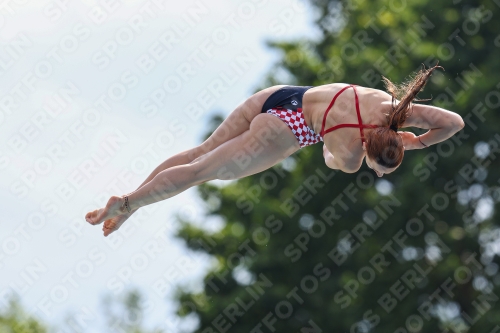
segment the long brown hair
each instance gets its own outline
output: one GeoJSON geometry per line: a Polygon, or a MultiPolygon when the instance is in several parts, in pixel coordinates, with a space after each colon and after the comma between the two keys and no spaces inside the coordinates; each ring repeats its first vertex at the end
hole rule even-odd
{"type": "Polygon", "coordinates": [[[399,165],[403,158],[404,150],[401,136],[397,135],[397,129],[401,128],[406,120],[411,114],[410,110],[412,101],[419,102],[428,100],[421,100],[416,98],[417,94],[422,91],[427,81],[435,69],[439,68],[444,69],[436,64],[435,66],[428,69],[423,65],[422,69],[413,73],[402,83],[398,85],[394,84],[388,78],[381,76],[387,91],[392,97],[392,110],[386,115],[388,119],[388,126],[376,128],[368,132],[366,136],[366,143],[367,155],[379,165],[389,168],[393,168],[399,165]],[[395,99],[400,101],[396,104],[395,99]]]}

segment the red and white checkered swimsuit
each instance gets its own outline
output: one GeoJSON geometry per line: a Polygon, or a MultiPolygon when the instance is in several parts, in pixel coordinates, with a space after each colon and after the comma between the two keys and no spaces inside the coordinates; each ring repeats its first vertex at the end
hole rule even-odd
{"type": "Polygon", "coordinates": [[[296,137],[298,141],[301,148],[323,141],[322,137],[316,133],[306,124],[302,110],[303,109],[298,107],[296,111],[288,109],[281,107],[277,107],[266,110],[266,113],[268,113],[278,117],[284,121],[292,131],[296,137]]]}
{"type": "Polygon", "coordinates": [[[334,96],[324,114],[320,133],[316,133],[306,124],[302,110],[302,97],[306,90],[310,89],[313,86],[286,86],[276,91],[267,99],[262,108],[261,112],[265,112],[273,115],[279,118],[286,123],[296,137],[301,148],[310,145],[323,141],[324,135],[339,128],[349,127],[352,128],[359,128],[362,142],[365,141],[363,130],[365,128],[376,128],[380,126],[362,123],[358,97],[356,91],[355,85],[348,85],[343,88],[334,96]],[[358,124],[339,124],[328,129],[325,129],[327,115],[338,97],[341,93],[349,88],[353,88],[355,99],[355,103],[358,121],[358,124]]]}

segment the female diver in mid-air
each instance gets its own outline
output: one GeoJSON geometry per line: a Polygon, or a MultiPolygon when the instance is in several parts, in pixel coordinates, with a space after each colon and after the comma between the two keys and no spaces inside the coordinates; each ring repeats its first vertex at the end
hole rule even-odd
{"type": "Polygon", "coordinates": [[[424,87],[432,72],[441,66],[436,66],[418,71],[402,84],[397,86],[383,76],[388,93],[375,89],[342,83],[327,84],[315,87],[277,85],[259,91],[240,104],[201,145],[173,156],[161,163],[135,191],[123,196],[111,196],[105,207],[86,214],[86,220],[93,225],[103,222],[104,237],[115,231],[139,208],[174,196],[193,186],[215,179],[228,180],[241,178],[264,171],[281,161],[303,147],[322,141],[325,162],[328,167],[350,173],[358,171],[364,161],[379,176],[393,172],[402,162],[404,150],[420,149],[446,140],[465,126],[461,115],[433,106],[413,104],[419,91],[424,87]],[[398,132],[398,128],[415,127],[429,130],[418,137],[410,132],[398,132]]]}

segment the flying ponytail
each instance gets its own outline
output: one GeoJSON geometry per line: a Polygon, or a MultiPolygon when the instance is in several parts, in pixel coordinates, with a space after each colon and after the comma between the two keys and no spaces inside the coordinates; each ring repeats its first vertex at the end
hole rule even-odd
{"type": "Polygon", "coordinates": [[[388,121],[389,127],[393,126],[397,128],[402,127],[407,118],[410,116],[410,103],[415,102],[427,101],[431,99],[422,100],[416,99],[417,94],[422,91],[433,71],[438,68],[444,69],[436,64],[435,66],[425,70],[425,65],[422,64],[423,68],[417,72],[409,76],[406,81],[398,85],[396,85],[387,78],[382,75],[382,79],[385,85],[387,91],[392,97],[392,109],[388,116],[388,121]],[[399,104],[395,104],[396,99],[399,100],[399,104]]]}
{"type": "Polygon", "coordinates": [[[397,135],[397,130],[402,127],[406,120],[411,115],[410,108],[412,102],[428,101],[430,99],[424,100],[416,99],[417,94],[422,91],[433,71],[438,68],[445,70],[437,65],[426,70],[424,64],[422,69],[412,74],[402,83],[398,85],[394,84],[388,78],[381,76],[387,91],[392,97],[392,108],[390,112],[386,114],[388,121],[388,126],[374,129],[367,134],[367,155],[381,165],[388,168],[393,168],[398,166],[403,159],[404,149],[401,136],[397,135]],[[399,99],[398,103],[394,102],[399,99]]]}

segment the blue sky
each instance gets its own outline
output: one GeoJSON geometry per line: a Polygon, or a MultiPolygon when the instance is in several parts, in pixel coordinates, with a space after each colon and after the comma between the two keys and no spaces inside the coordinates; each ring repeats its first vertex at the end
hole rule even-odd
{"type": "MultiPolygon", "coordinates": [[[[175,214],[191,220],[208,229],[218,229],[221,221],[204,218],[204,205],[193,188],[168,200],[143,208],[117,232],[105,239],[100,228],[85,224],[85,212],[104,206],[110,195],[122,195],[135,190],[156,166],[170,156],[199,144],[210,115],[217,111],[228,114],[254,91],[280,55],[265,48],[264,39],[280,40],[316,36],[311,24],[313,16],[300,0],[259,1],[187,0],[167,7],[166,1],[39,1],[20,4],[8,0],[0,10],[0,171],[1,194],[3,215],[0,232],[0,306],[5,307],[5,300],[15,290],[22,300],[23,305],[46,322],[59,325],[68,313],[80,313],[89,318],[99,318],[101,296],[108,294],[119,296],[130,288],[136,287],[144,294],[148,326],[160,325],[172,332],[180,332],[181,325],[172,314],[175,308],[171,301],[173,286],[180,284],[196,289],[200,288],[200,279],[211,263],[208,257],[192,256],[172,234],[176,227],[175,214]]],[[[79,325],[88,332],[102,331],[102,323],[85,319],[79,325]]]]}

